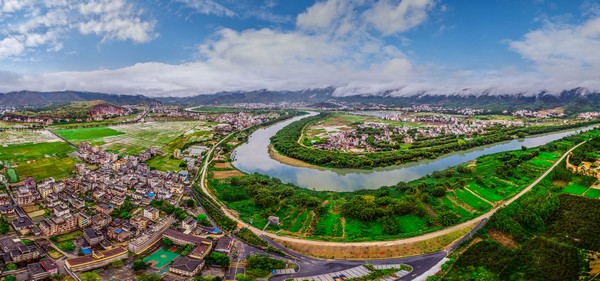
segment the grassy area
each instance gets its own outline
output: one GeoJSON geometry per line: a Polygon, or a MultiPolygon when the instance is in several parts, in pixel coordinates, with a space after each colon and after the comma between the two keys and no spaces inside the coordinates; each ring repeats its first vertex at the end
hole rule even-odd
{"type": "Polygon", "coordinates": [[[120,135],[125,133],[113,129],[108,127],[92,127],[90,128],[67,129],[61,130],[56,130],[55,133],[68,140],[74,142],[78,142],[96,139],[111,136],[115,136],[120,135]]]}
{"type": "Polygon", "coordinates": [[[598,189],[590,188],[585,194],[586,197],[591,198],[600,198],[600,189],[598,189]]]}
{"type": "Polygon", "coordinates": [[[57,247],[63,251],[68,252],[72,252],[76,247],[74,243],[74,240],[67,240],[69,241],[58,242],[54,242],[57,247]]]}
{"type": "Polygon", "coordinates": [[[60,242],[68,241],[79,238],[83,236],[83,232],[81,230],[77,230],[72,232],[56,236],[54,236],[50,239],[53,241],[60,242]]]}
{"type": "Polygon", "coordinates": [[[577,184],[570,184],[570,185],[563,189],[563,192],[571,194],[580,195],[582,195],[588,188],[588,187],[577,184]]]}
{"type": "Polygon", "coordinates": [[[78,160],[66,156],[64,157],[52,157],[39,159],[21,163],[15,168],[16,172],[20,179],[24,179],[30,176],[37,180],[41,180],[52,177],[59,180],[71,177],[73,175],[73,171],[78,160]]]}
{"type": "Polygon", "coordinates": [[[52,249],[48,250],[47,251],[48,255],[52,258],[54,259],[58,259],[64,256],[63,254],[56,250],[52,249]]]}
{"type": "Polygon", "coordinates": [[[156,156],[146,162],[146,164],[152,168],[153,169],[164,171],[178,171],[183,169],[187,169],[184,167],[179,167],[180,163],[182,163],[182,161],[180,160],[171,158],[171,155],[166,155],[162,156],[156,156]]]}
{"type": "Polygon", "coordinates": [[[12,163],[28,161],[29,160],[39,159],[50,156],[63,156],[75,150],[74,148],[63,142],[48,142],[46,143],[41,143],[33,144],[35,143],[18,144],[6,146],[0,146],[0,161],[12,163]]]}
{"type": "Polygon", "coordinates": [[[16,169],[11,168],[9,169],[7,169],[7,173],[9,180],[10,183],[15,183],[19,181],[19,178],[15,170],[16,169]]]}

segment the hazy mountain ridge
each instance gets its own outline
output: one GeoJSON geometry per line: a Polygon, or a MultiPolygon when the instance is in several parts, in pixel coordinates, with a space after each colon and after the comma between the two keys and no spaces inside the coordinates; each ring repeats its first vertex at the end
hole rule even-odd
{"type": "Polygon", "coordinates": [[[139,104],[146,104],[159,103],[155,99],[140,95],[123,95],[87,92],[71,91],[48,92],[22,91],[17,92],[12,92],[4,94],[0,93],[0,105],[5,106],[32,106],[37,107],[44,106],[48,106],[59,103],[66,103],[78,101],[90,101],[101,100],[118,105],[139,104]]]}
{"type": "Polygon", "coordinates": [[[460,108],[468,107],[486,109],[496,112],[525,109],[536,110],[563,107],[567,113],[600,110],[600,93],[594,93],[582,88],[565,91],[557,95],[542,92],[534,95],[529,94],[499,95],[486,92],[466,95],[457,93],[446,95],[437,95],[425,93],[412,96],[393,96],[394,91],[390,91],[367,95],[337,96],[333,87],[317,89],[309,89],[298,91],[273,91],[267,90],[223,92],[207,95],[199,95],[187,97],[164,97],[152,98],[140,95],[119,95],[73,91],[51,92],[37,92],[25,91],[0,94],[0,104],[11,106],[45,106],[58,103],[65,103],[75,101],[83,101],[102,100],[119,105],[132,104],[162,104],[187,106],[202,105],[225,105],[239,103],[307,103],[311,105],[319,105],[336,103],[357,104],[379,104],[398,107],[426,104],[437,106],[460,108]]]}
{"type": "Polygon", "coordinates": [[[567,112],[576,112],[600,110],[600,93],[591,93],[585,89],[579,88],[563,92],[558,95],[549,94],[544,92],[534,95],[527,94],[505,95],[498,95],[487,93],[463,95],[459,94],[443,95],[422,94],[411,96],[394,96],[392,91],[369,95],[334,96],[335,88],[325,88],[323,89],[313,89],[298,91],[270,91],[266,90],[242,92],[222,92],[211,95],[201,95],[183,98],[156,98],[164,104],[195,105],[224,105],[236,103],[247,103],[286,102],[290,103],[299,102],[305,102],[311,104],[317,104],[341,102],[353,104],[382,104],[390,106],[408,106],[424,104],[458,108],[469,107],[487,109],[495,111],[529,109],[535,110],[564,107],[567,112]]]}

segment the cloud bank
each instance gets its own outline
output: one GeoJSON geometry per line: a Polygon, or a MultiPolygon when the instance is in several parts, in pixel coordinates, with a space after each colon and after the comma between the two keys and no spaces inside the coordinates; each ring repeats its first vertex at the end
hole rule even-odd
{"type": "MultiPolygon", "coordinates": [[[[140,63],[128,67],[78,72],[61,72],[26,75],[0,72],[0,92],[25,89],[45,91],[58,90],[76,90],[157,96],[182,96],[229,91],[265,89],[274,90],[298,90],[312,88],[336,87],[336,95],[370,94],[387,91],[394,95],[435,94],[478,94],[483,92],[494,94],[536,93],[543,91],[554,93],[578,87],[585,87],[593,91],[600,91],[600,15],[592,15],[579,24],[560,24],[549,22],[515,40],[507,41],[505,46],[532,64],[533,69],[524,71],[511,68],[484,71],[452,70],[440,65],[415,65],[400,47],[388,44],[382,38],[398,36],[427,22],[431,12],[442,8],[436,0],[384,0],[380,1],[356,0],[329,0],[318,2],[297,16],[294,29],[287,30],[271,28],[237,30],[223,28],[197,47],[198,60],[180,64],[170,64],[154,62],[140,63]]],[[[45,14],[13,27],[0,43],[0,57],[19,56],[36,47],[45,46],[49,49],[61,49],[60,35],[74,27],[83,34],[94,34],[105,40],[128,40],[141,43],[155,39],[154,20],[144,18],[143,13],[126,0],[95,0],[66,6],[60,1],[46,1],[50,8],[45,14]],[[75,22],[69,18],[72,12],[79,16],[75,22]]],[[[235,17],[234,12],[214,1],[175,0],[194,7],[200,13],[235,17]]],[[[5,1],[0,10],[9,12],[27,8],[26,1],[5,1]]]]}

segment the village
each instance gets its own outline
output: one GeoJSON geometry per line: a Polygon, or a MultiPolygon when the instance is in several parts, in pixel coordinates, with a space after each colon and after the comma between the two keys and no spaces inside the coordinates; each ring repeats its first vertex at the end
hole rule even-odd
{"type": "MultiPolygon", "coordinates": [[[[75,165],[74,176],[63,180],[27,178],[20,182],[11,184],[1,175],[0,180],[7,188],[0,191],[0,234],[0,253],[4,258],[5,270],[1,274],[5,276],[17,276],[17,280],[44,280],[59,274],[75,278],[92,270],[101,270],[102,278],[115,277],[124,280],[132,279],[141,272],[159,274],[165,280],[189,280],[205,269],[212,275],[223,277],[232,273],[227,270],[235,248],[247,246],[233,238],[229,232],[225,233],[210,219],[194,198],[190,185],[196,180],[207,146],[194,145],[185,150],[176,148],[171,157],[184,160],[186,164],[178,171],[167,171],[153,170],[144,162],[156,156],[166,154],[158,148],[150,147],[137,155],[121,155],[105,151],[96,145],[81,142],[72,156],[84,162],[75,165]],[[214,267],[214,259],[219,259],[221,266],[214,267]],[[213,262],[206,264],[205,260],[211,255],[213,262]]],[[[229,132],[246,128],[272,119],[275,115],[254,115],[243,113],[225,113],[210,116],[202,115],[201,120],[215,123],[214,131],[229,132]]],[[[165,110],[148,112],[161,115],[176,114],[165,110]]]]}
{"type": "Polygon", "coordinates": [[[382,116],[381,120],[402,122],[402,125],[397,126],[382,122],[365,122],[357,125],[355,129],[341,130],[336,130],[318,135],[322,140],[313,142],[313,147],[328,150],[339,150],[355,152],[372,152],[402,148],[419,141],[425,141],[447,136],[458,136],[466,139],[488,133],[492,128],[495,130],[513,127],[521,127],[525,125],[523,121],[469,119],[460,116],[437,114],[417,115],[402,113],[393,113],[382,116]]]}

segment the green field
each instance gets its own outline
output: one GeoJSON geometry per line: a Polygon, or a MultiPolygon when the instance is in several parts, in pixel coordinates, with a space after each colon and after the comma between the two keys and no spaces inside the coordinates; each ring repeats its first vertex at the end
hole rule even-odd
{"type": "Polygon", "coordinates": [[[20,179],[24,179],[30,176],[38,181],[52,177],[56,180],[59,180],[71,177],[73,173],[72,173],[78,160],[66,156],[64,157],[51,157],[28,161],[29,163],[22,162],[15,168],[16,172],[20,179]]]}
{"type": "Polygon", "coordinates": [[[571,184],[562,190],[564,191],[562,192],[566,193],[578,195],[581,195],[589,188],[578,184],[571,184]]]}
{"type": "Polygon", "coordinates": [[[55,133],[68,140],[74,142],[78,142],[96,139],[111,136],[115,136],[124,134],[125,133],[106,127],[94,127],[90,128],[84,128],[72,129],[56,130],[55,133]]]}
{"type": "Polygon", "coordinates": [[[0,145],[0,161],[9,162],[20,162],[43,158],[49,156],[63,156],[75,150],[75,149],[64,142],[48,142],[44,143],[36,143],[38,144],[31,143],[10,145],[6,147],[0,145]]]}
{"type": "Polygon", "coordinates": [[[456,193],[457,197],[466,203],[471,207],[474,209],[482,211],[491,208],[491,205],[484,201],[467,191],[459,189],[456,190],[456,193]]]}
{"type": "Polygon", "coordinates": [[[15,183],[19,181],[19,179],[17,174],[15,170],[16,169],[9,168],[11,169],[7,169],[7,173],[9,180],[10,183],[15,183]]]}
{"type": "Polygon", "coordinates": [[[598,189],[590,188],[585,194],[586,197],[591,198],[600,198],[600,189],[598,189]]]}
{"type": "Polygon", "coordinates": [[[61,242],[68,241],[82,237],[83,233],[81,230],[75,230],[75,231],[68,233],[63,234],[55,236],[54,236],[50,239],[57,242],[61,242]]]}
{"type": "Polygon", "coordinates": [[[426,223],[424,219],[414,215],[405,215],[399,217],[400,225],[402,232],[407,233],[414,233],[425,229],[425,225],[426,223]]]}
{"type": "Polygon", "coordinates": [[[179,165],[182,161],[177,159],[173,159],[172,160],[171,155],[166,155],[164,156],[156,156],[146,162],[146,164],[151,167],[150,168],[163,171],[171,171],[175,172],[184,169],[188,169],[184,167],[179,167],[179,165]]]}

